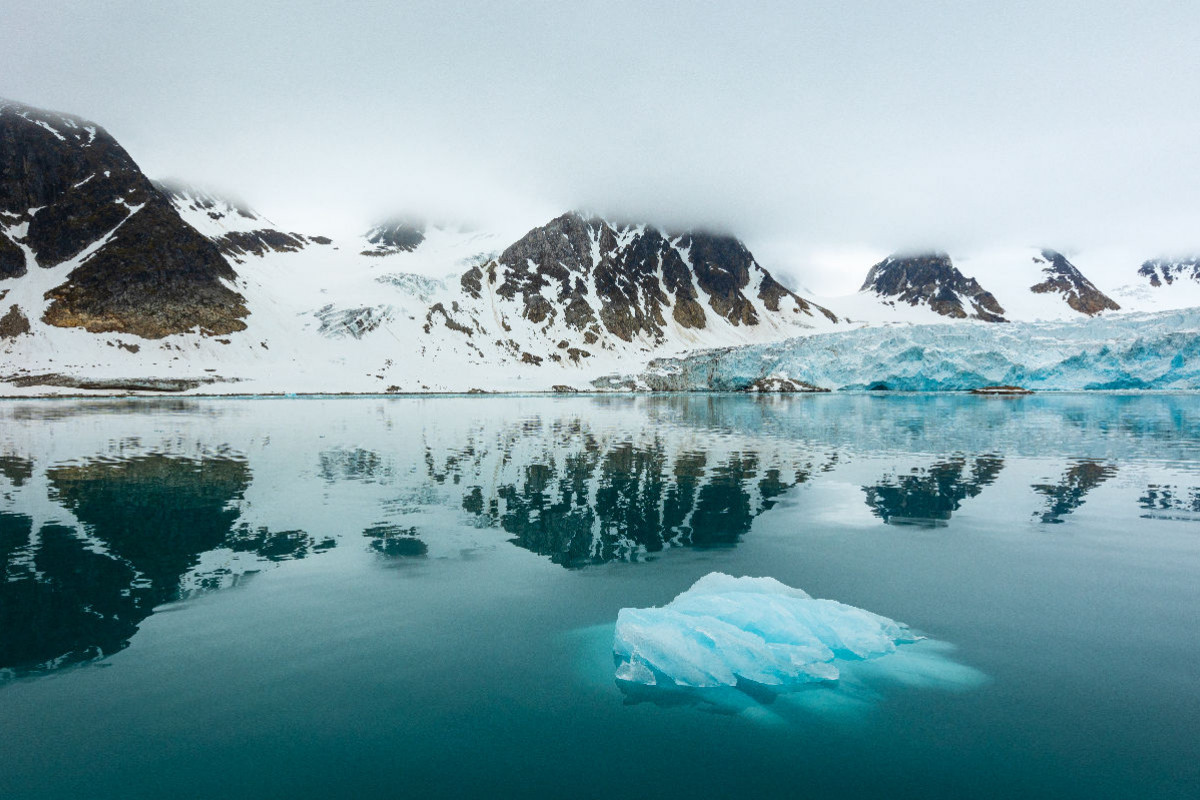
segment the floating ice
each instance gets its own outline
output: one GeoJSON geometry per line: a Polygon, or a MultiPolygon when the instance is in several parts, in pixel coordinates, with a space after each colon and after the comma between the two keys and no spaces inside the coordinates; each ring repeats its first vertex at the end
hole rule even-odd
{"type": "Polygon", "coordinates": [[[626,608],[619,611],[613,643],[619,681],[645,685],[674,685],[700,688],[736,685],[741,680],[775,687],[838,679],[840,673],[834,659],[872,659],[895,652],[897,644],[914,642],[919,638],[901,623],[837,601],[818,599],[771,578],[734,577],[715,572],[705,576],[663,608],[626,608]]]}

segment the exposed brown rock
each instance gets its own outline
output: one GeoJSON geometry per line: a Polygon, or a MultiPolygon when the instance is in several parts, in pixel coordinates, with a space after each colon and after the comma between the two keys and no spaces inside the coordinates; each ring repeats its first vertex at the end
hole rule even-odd
{"type": "Polygon", "coordinates": [[[478,266],[472,268],[463,274],[460,279],[460,284],[463,291],[470,296],[477,299],[481,297],[483,273],[478,266]]]}
{"type": "Polygon", "coordinates": [[[45,294],[52,301],[43,318],[46,323],[62,327],[82,327],[91,332],[123,332],[152,339],[196,329],[218,336],[246,329],[244,299],[222,282],[237,277],[210,241],[182,222],[165,198],[157,198],[129,218],[106,245],[69,273],[66,282],[45,294]]]}
{"type": "Polygon", "coordinates": [[[30,333],[30,322],[17,305],[12,305],[8,311],[0,319],[0,338],[11,339],[21,335],[26,335],[30,333]]]}

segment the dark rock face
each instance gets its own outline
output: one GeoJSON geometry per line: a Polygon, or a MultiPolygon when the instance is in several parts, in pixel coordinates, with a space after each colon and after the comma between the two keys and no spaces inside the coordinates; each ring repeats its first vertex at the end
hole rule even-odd
{"type": "Polygon", "coordinates": [[[1042,255],[1045,265],[1041,271],[1045,277],[1043,281],[1031,287],[1031,291],[1039,294],[1055,292],[1061,294],[1069,306],[1080,313],[1092,316],[1106,310],[1119,310],[1120,306],[1097,288],[1068,260],[1060,253],[1044,248],[1042,255]]]}
{"type": "Polygon", "coordinates": [[[564,323],[596,341],[606,333],[628,342],[641,335],[660,342],[666,336],[667,313],[683,328],[706,328],[712,313],[737,326],[761,323],[747,292],[755,292],[769,310],[812,316],[817,311],[835,321],[837,317],[788,291],[759,266],[744,245],[733,237],[697,232],[669,235],[649,226],[615,226],[603,220],[569,213],[533,230],[502,252],[497,259],[467,272],[461,280],[465,293],[479,298],[485,279],[500,297],[518,304],[521,315],[537,325],[554,320],[561,312],[564,323]],[[793,301],[786,312],[784,300],[793,301]]]}
{"type": "Polygon", "coordinates": [[[46,294],[52,301],[43,318],[49,324],[65,327],[82,327],[91,332],[124,332],[155,339],[196,328],[205,333],[216,336],[246,329],[243,319],[248,313],[241,297],[220,282],[237,276],[209,240],[182,222],[164,198],[147,204],[122,225],[108,243],[69,274],[67,282],[46,294]]]}
{"type": "Polygon", "coordinates": [[[4,234],[0,232],[0,280],[20,277],[27,272],[25,255],[19,246],[4,234]]]}
{"type": "Polygon", "coordinates": [[[946,253],[934,252],[914,254],[895,254],[873,266],[869,272],[861,291],[870,291],[886,298],[894,298],[913,306],[925,304],[937,313],[952,318],[972,318],[990,322],[1004,322],[1004,310],[990,292],[985,291],[975,279],[966,277],[960,272],[946,253]]]}
{"type": "Polygon", "coordinates": [[[129,214],[127,206],[145,202],[154,190],[129,156],[104,129],[76,117],[55,114],[0,100],[0,210],[30,223],[26,239],[41,266],[50,267],[76,255],[88,245],[111,230],[129,214]],[[32,208],[41,208],[35,215],[28,214],[32,208]]]}
{"type": "Polygon", "coordinates": [[[101,127],[76,117],[47,112],[0,100],[0,211],[8,219],[30,223],[24,240],[42,267],[56,266],[93,246],[97,248],[69,274],[66,282],[46,294],[53,301],[44,318],[51,325],[83,327],[92,332],[117,331],[155,338],[196,328],[212,333],[228,333],[245,328],[243,298],[222,282],[237,277],[213,244],[183,222],[167,197],[145,177],[122,147],[101,127]]]}
{"type": "Polygon", "coordinates": [[[375,248],[363,251],[363,255],[384,256],[400,252],[412,252],[425,240],[425,225],[422,221],[397,219],[388,221],[372,228],[367,234],[367,239],[375,248]]]}
{"type": "Polygon", "coordinates": [[[1180,259],[1156,259],[1145,261],[1138,271],[1139,275],[1148,279],[1150,284],[1155,287],[1172,284],[1177,279],[1189,279],[1200,283],[1200,256],[1194,256],[1180,259]]]}

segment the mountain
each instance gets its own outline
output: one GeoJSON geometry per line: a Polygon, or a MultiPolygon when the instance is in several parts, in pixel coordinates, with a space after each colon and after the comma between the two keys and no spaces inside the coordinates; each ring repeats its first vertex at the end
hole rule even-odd
{"type": "MultiPolygon", "coordinates": [[[[1196,260],[1145,262],[1136,287],[1119,286],[1120,305],[1060,252],[1044,249],[973,255],[959,260],[971,274],[987,276],[988,291],[944,252],[897,253],[872,266],[860,293],[828,304],[800,296],[779,282],[736,236],[705,230],[673,230],[575,212],[521,230],[481,230],[401,216],[380,222],[358,235],[333,237],[282,227],[244,203],[178,181],[152,182],[110,134],[87,120],[0,100],[0,394],[147,390],[164,391],[319,392],[536,391],[585,387],[606,375],[641,376],[651,362],[669,363],[705,349],[772,346],[789,339],[801,351],[811,336],[865,324],[1000,321],[1073,320],[1110,312],[1200,305],[1196,260]]],[[[1107,261],[1105,277],[1137,275],[1125,257],[1107,261]]],[[[604,385],[611,388],[655,383],[632,377],[604,385]]],[[[867,385],[841,370],[838,386],[867,385]]],[[[1072,255],[1091,272],[1095,261],[1072,255]]]]}
{"type": "Polygon", "coordinates": [[[363,255],[383,256],[401,252],[412,252],[424,241],[426,225],[424,221],[413,219],[393,219],[377,225],[367,232],[366,237],[372,248],[362,251],[363,255]]]}
{"type": "Polygon", "coordinates": [[[29,291],[14,306],[23,317],[57,327],[79,327],[93,333],[126,332],[150,339],[193,330],[216,336],[244,329],[247,312],[242,297],[229,286],[236,274],[214,245],[182,221],[169,199],[144,176],[130,156],[103,128],[74,116],[43,111],[0,99],[0,274],[7,280],[20,277],[29,291]]]}
{"type": "Polygon", "coordinates": [[[464,272],[459,284],[469,299],[467,316],[481,333],[489,333],[483,321],[488,310],[499,310],[499,324],[505,333],[521,326],[545,342],[582,340],[582,346],[618,350],[634,342],[655,347],[678,341],[701,343],[701,332],[735,333],[737,329],[784,331],[790,326],[839,321],[831,311],[811,304],[784,287],[756,262],[744,244],[733,237],[701,232],[666,233],[650,225],[617,224],[571,212],[527,233],[494,259],[464,272]]]}
{"type": "Polygon", "coordinates": [[[1200,283],[1200,257],[1193,256],[1185,258],[1171,259],[1162,258],[1147,260],[1138,270],[1138,275],[1148,279],[1151,286],[1159,287],[1165,284],[1170,285],[1179,280],[1200,283]]]}
{"type": "Polygon", "coordinates": [[[964,276],[954,265],[949,255],[943,252],[894,254],[871,267],[860,292],[872,293],[893,304],[898,301],[914,307],[924,306],[943,316],[958,319],[970,318],[990,322],[1005,322],[1005,311],[990,292],[985,291],[975,279],[964,276]]]}
{"type": "Polygon", "coordinates": [[[1042,259],[1034,258],[1035,262],[1045,261],[1046,266],[1041,269],[1044,279],[1030,288],[1036,294],[1060,294],[1069,307],[1083,314],[1093,316],[1105,310],[1117,311],[1121,306],[1102,292],[1080,272],[1078,268],[1061,254],[1053,250],[1043,249],[1041,253],[1042,259]]]}
{"type": "Polygon", "coordinates": [[[400,217],[375,225],[361,235],[335,238],[283,228],[244,203],[177,181],[151,182],[114,138],[94,123],[5,101],[0,110],[0,380],[12,392],[187,390],[396,392],[471,389],[548,390],[551,386],[581,384],[620,365],[704,347],[772,341],[838,323],[837,316],[784,288],[733,236],[700,231],[665,232],[651,225],[619,223],[572,213],[525,231],[482,231],[400,217]]]}

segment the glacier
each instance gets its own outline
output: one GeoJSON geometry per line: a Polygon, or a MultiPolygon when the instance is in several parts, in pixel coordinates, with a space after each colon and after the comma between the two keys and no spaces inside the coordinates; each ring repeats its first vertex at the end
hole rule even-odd
{"type": "Polygon", "coordinates": [[[620,609],[612,642],[618,681],[649,686],[662,684],[693,688],[732,687],[743,681],[769,686],[782,687],[839,679],[840,672],[835,660],[867,660],[894,653],[898,644],[916,642],[919,638],[906,625],[855,607],[830,600],[818,599],[769,577],[737,577],[717,572],[704,576],[664,607],[620,609]]]}
{"type": "Polygon", "coordinates": [[[1166,312],[1107,315],[1085,321],[985,323],[963,322],[944,324],[874,326],[795,338],[775,343],[709,350],[679,357],[655,359],[637,376],[606,376],[593,382],[598,389],[634,386],[657,391],[742,391],[761,378],[785,378],[833,390],[960,391],[998,384],[1015,385],[1037,390],[1200,390],[1200,308],[1166,312]]]}

